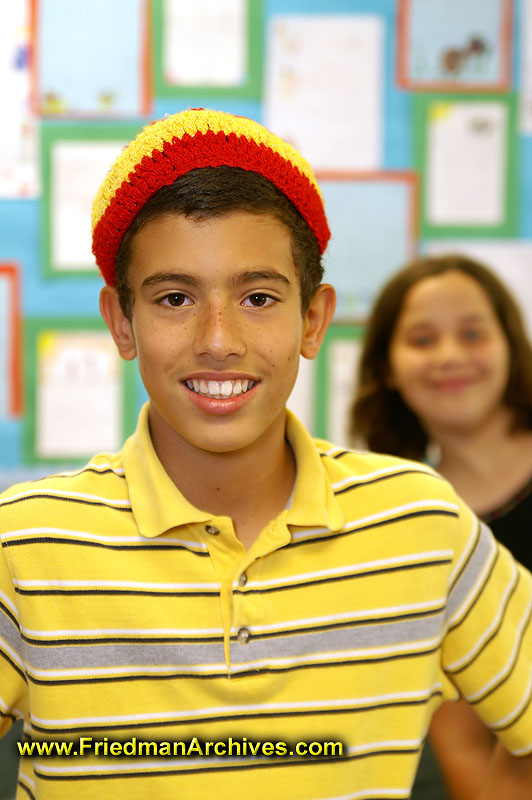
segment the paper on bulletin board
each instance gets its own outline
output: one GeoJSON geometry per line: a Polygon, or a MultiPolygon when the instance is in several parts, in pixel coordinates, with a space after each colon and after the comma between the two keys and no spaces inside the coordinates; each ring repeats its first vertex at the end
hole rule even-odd
{"type": "Polygon", "coordinates": [[[463,91],[488,91],[509,89],[510,83],[512,0],[405,0],[399,0],[399,82],[406,87],[416,89],[433,89],[463,91]]]}
{"type": "Polygon", "coordinates": [[[361,348],[361,343],[360,339],[335,338],[329,345],[327,351],[328,372],[327,391],[327,417],[326,421],[327,429],[326,438],[336,445],[347,448],[354,447],[349,433],[350,423],[350,414],[355,392],[357,371],[361,348]]]}
{"type": "Polygon", "coordinates": [[[35,451],[38,458],[82,458],[99,451],[115,451],[120,445],[122,422],[122,390],[120,360],[112,340],[107,332],[63,330],[42,330],[37,337],[37,374],[35,451]]]}
{"type": "Polygon", "coordinates": [[[296,147],[316,169],[377,169],[382,165],[385,40],[384,20],[378,15],[302,15],[275,16],[269,25],[266,66],[265,125],[296,147]]]}
{"type": "Polygon", "coordinates": [[[148,82],[147,53],[148,45],[147,0],[56,0],[36,4],[34,27],[36,61],[35,66],[36,102],[39,113],[51,116],[84,116],[111,117],[138,116],[148,111],[148,82]]]}
{"type": "Polygon", "coordinates": [[[478,102],[439,100],[430,105],[428,119],[426,170],[427,191],[426,202],[426,216],[429,224],[445,226],[498,226],[504,223],[507,176],[508,121],[508,107],[495,99],[478,102]]]}
{"type": "Polygon", "coordinates": [[[413,172],[384,172],[330,177],[319,177],[332,236],[323,260],[326,272],[326,279],[335,286],[338,298],[335,318],[362,319],[366,317],[381,285],[401,265],[415,254],[417,243],[417,183],[413,172]]]}
{"type": "Polygon", "coordinates": [[[20,347],[20,298],[18,270],[15,265],[0,263],[0,419],[8,418],[18,415],[21,410],[20,347]]]}
{"type": "Polygon", "coordinates": [[[248,51],[247,33],[248,29],[248,0],[226,0],[222,3],[217,0],[164,0],[163,13],[163,69],[166,83],[176,86],[239,86],[245,80],[247,73],[248,51]]]}
{"type": "Polygon", "coordinates": [[[522,0],[521,52],[520,87],[520,124],[521,132],[526,135],[532,135],[532,0],[522,0]]]}
{"type": "Polygon", "coordinates": [[[116,158],[127,143],[126,141],[82,141],[58,140],[53,143],[51,154],[51,262],[53,269],[60,271],[97,270],[91,250],[91,234],[90,223],[92,203],[103,178],[116,158]]]}
{"type": "Polygon", "coordinates": [[[461,253],[482,263],[498,275],[510,289],[522,311],[529,334],[532,342],[532,240],[509,240],[505,239],[489,240],[463,240],[434,240],[427,242],[426,252],[430,254],[461,253]]]}
{"type": "Polygon", "coordinates": [[[6,3],[2,4],[0,31],[0,85],[1,89],[0,120],[0,197],[35,196],[39,190],[36,121],[30,109],[31,82],[29,60],[30,38],[30,25],[29,0],[18,0],[18,2],[6,3]]]}

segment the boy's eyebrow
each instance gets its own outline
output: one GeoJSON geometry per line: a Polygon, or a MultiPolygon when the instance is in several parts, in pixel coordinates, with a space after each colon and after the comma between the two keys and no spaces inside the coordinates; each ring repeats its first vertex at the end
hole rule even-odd
{"type": "MultiPolygon", "coordinates": [[[[162,272],[153,274],[144,279],[142,283],[142,287],[151,286],[163,283],[174,282],[194,286],[204,286],[206,282],[203,278],[186,273],[162,272]]],[[[259,280],[278,281],[288,285],[292,283],[284,274],[272,269],[260,269],[258,270],[249,270],[238,273],[230,278],[230,284],[235,285],[253,282],[259,280]]]]}
{"type": "Polygon", "coordinates": [[[182,283],[189,285],[196,286],[203,285],[204,281],[196,276],[185,273],[180,273],[166,272],[164,273],[155,273],[145,278],[142,283],[142,287],[156,285],[160,283],[165,283],[169,282],[182,283]]]}
{"type": "Polygon", "coordinates": [[[260,269],[258,270],[252,270],[244,271],[239,273],[231,279],[231,284],[236,285],[240,283],[249,283],[259,280],[278,281],[290,285],[290,280],[284,274],[272,269],[260,269]]]}

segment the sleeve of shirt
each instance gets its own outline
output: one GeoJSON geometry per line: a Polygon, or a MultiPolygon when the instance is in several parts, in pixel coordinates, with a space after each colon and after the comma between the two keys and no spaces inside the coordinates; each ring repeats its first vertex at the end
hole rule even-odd
{"type": "Polygon", "coordinates": [[[0,540],[1,544],[0,553],[0,736],[7,732],[15,720],[24,716],[27,704],[27,680],[25,674],[20,627],[15,589],[6,556],[8,549],[3,538],[5,515],[0,504],[0,540]]]}
{"type": "Polygon", "coordinates": [[[446,632],[442,646],[442,667],[462,696],[515,756],[532,753],[532,576],[523,566],[517,563],[509,552],[495,540],[489,528],[478,520],[467,507],[460,504],[460,542],[449,585],[446,632]]]}

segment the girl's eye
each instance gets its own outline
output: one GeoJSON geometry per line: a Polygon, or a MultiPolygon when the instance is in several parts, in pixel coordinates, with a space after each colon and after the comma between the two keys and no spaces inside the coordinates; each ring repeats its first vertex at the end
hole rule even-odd
{"type": "Polygon", "coordinates": [[[190,299],[185,294],[178,292],[173,292],[161,298],[159,301],[162,305],[167,305],[173,307],[178,307],[190,304],[190,299]]]}
{"type": "Polygon", "coordinates": [[[478,329],[467,329],[462,332],[462,336],[465,340],[470,341],[475,341],[483,337],[483,332],[478,329]]]}
{"type": "Polygon", "coordinates": [[[433,337],[427,335],[412,337],[409,342],[410,346],[418,348],[425,348],[430,346],[433,342],[433,337]]]}
{"type": "Polygon", "coordinates": [[[268,295],[264,293],[253,293],[244,299],[244,304],[253,307],[267,307],[272,305],[275,301],[275,299],[268,295]]]}

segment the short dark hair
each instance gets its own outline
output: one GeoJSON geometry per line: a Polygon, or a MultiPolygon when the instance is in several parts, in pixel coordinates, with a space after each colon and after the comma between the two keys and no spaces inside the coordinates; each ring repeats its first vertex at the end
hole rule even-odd
{"type": "Polygon", "coordinates": [[[508,344],[510,363],[508,383],[503,398],[503,404],[514,412],[513,430],[532,429],[532,347],[525,331],[522,315],[512,295],[495,274],[482,264],[459,253],[440,256],[418,258],[396,273],[381,290],[369,318],[359,364],[357,392],[351,412],[351,433],[357,439],[362,437],[370,449],[418,460],[425,457],[428,438],[418,417],[404,402],[399,392],[389,387],[389,353],[391,343],[407,292],[417,283],[425,278],[440,275],[449,271],[459,271],[475,280],[485,292],[496,314],[508,344]]]}
{"type": "Polygon", "coordinates": [[[134,298],[129,283],[129,265],[134,237],[137,232],[150,221],[169,214],[180,214],[186,217],[199,220],[220,216],[235,211],[245,211],[255,214],[269,214],[284,224],[290,232],[293,258],[300,285],[302,313],[306,312],[312,298],[323,277],[323,269],[319,245],[315,235],[294,205],[275,185],[259,174],[236,167],[220,166],[193,169],[170,184],[159,189],[146,203],[137,214],[122,240],[115,262],[115,272],[116,286],[121,308],[127,318],[131,319],[134,298]]]}

